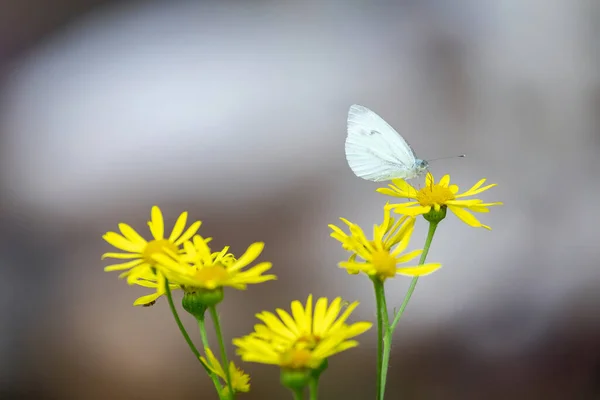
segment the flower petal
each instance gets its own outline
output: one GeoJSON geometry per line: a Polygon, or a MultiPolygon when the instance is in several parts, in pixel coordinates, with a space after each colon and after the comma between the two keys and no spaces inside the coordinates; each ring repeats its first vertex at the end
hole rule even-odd
{"type": "Polygon", "coordinates": [[[184,213],[181,213],[177,220],[169,237],[169,241],[173,242],[180,236],[184,229],[187,221],[188,213],[186,212],[182,212],[184,213]]]}
{"type": "Polygon", "coordinates": [[[456,195],[455,197],[458,198],[476,195],[489,189],[493,187],[497,186],[497,184],[491,184],[484,187],[480,187],[485,181],[485,179],[480,180],[480,181],[467,191],[461,194],[456,195]]]}
{"type": "Polygon", "coordinates": [[[398,204],[393,206],[394,212],[399,214],[411,216],[415,216],[428,213],[431,209],[431,206],[412,206],[419,203],[406,203],[404,204],[398,204]]]}
{"type": "Polygon", "coordinates": [[[142,296],[135,300],[133,304],[135,306],[141,306],[148,305],[156,300],[164,294],[156,292],[148,295],[142,296]]]}
{"type": "MultiPolygon", "coordinates": [[[[405,254],[401,256],[396,259],[397,264],[405,263],[408,262],[418,256],[422,254],[423,250],[419,249],[418,249],[405,254]]],[[[392,253],[393,256],[397,256],[396,255],[392,253]]]]}
{"type": "Polygon", "coordinates": [[[141,253],[146,245],[139,243],[134,243],[130,241],[124,237],[114,232],[107,232],[103,237],[103,239],[113,246],[121,250],[133,253],[141,253]]]}
{"type": "Polygon", "coordinates": [[[438,185],[443,187],[448,188],[450,181],[450,176],[447,174],[443,176],[438,183],[438,185]]]}
{"type": "MultiPolygon", "coordinates": [[[[202,223],[201,221],[195,221],[189,228],[175,241],[175,245],[178,246],[182,243],[189,240],[191,238],[196,234],[200,227],[202,223]]],[[[208,239],[204,239],[206,244],[210,239],[209,237],[208,239]]]]}
{"type": "MultiPolygon", "coordinates": [[[[393,179],[392,181],[399,191],[403,192],[408,198],[416,198],[417,192],[417,190],[406,181],[402,179],[393,179]]],[[[392,184],[388,186],[393,189],[394,189],[392,184]]]]}
{"type": "Polygon", "coordinates": [[[110,252],[108,253],[104,253],[101,257],[101,259],[109,258],[122,259],[129,259],[140,258],[141,256],[140,254],[136,253],[114,253],[110,252]]]}
{"type": "Polygon", "coordinates": [[[376,193],[377,192],[384,195],[401,198],[413,198],[415,197],[409,195],[404,192],[400,192],[397,190],[392,189],[388,188],[380,188],[376,189],[376,193]]]}
{"type": "Polygon", "coordinates": [[[164,239],[164,222],[162,212],[158,206],[153,206],[151,210],[151,220],[148,225],[155,240],[160,240],[164,239]]]}
{"type": "Polygon", "coordinates": [[[436,183],[435,182],[433,175],[429,172],[427,172],[426,179],[426,187],[434,187],[432,186],[436,183]]]}
{"type": "Polygon", "coordinates": [[[121,232],[125,237],[126,238],[133,243],[142,244],[147,244],[147,241],[135,231],[132,227],[127,224],[123,223],[119,223],[118,226],[121,232]]]}
{"type": "Polygon", "coordinates": [[[397,270],[397,274],[407,276],[413,277],[418,276],[425,276],[430,274],[441,268],[441,264],[437,263],[430,263],[424,264],[418,266],[398,268],[397,270]]]}
{"type": "Polygon", "coordinates": [[[111,265],[105,267],[104,270],[106,272],[122,270],[127,270],[135,267],[145,262],[141,259],[137,259],[135,260],[124,263],[111,265]]]}
{"type": "Polygon", "coordinates": [[[261,253],[264,248],[264,242],[257,242],[250,245],[246,251],[228,270],[231,272],[241,269],[249,264],[255,260],[261,253]]]}
{"type": "Polygon", "coordinates": [[[464,209],[456,206],[449,205],[448,208],[461,220],[468,225],[474,227],[482,227],[489,230],[492,229],[488,226],[481,224],[471,213],[464,209]]]}

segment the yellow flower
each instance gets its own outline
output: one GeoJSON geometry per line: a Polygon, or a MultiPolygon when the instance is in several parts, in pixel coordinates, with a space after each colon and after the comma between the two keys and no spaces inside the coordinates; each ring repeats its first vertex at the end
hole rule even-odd
{"type": "Polygon", "coordinates": [[[227,286],[243,290],[249,284],[254,284],[276,279],[276,275],[262,275],[272,267],[271,262],[262,262],[244,270],[243,269],[255,260],[261,253],[264,247],[264,243],[259,242],[251,244],[244,254],[238,259],[228,252],[229,246],[224,247],[220,252],[212,252],[204,239],[197,234],[192,241],[184,243],[184,253],[179,257],[175,258],[171,252],[153,254],[154,259],[160,266],[162,271],[171,282],[183,286],[185,291],[192,291],[196,289],[205,289],[212,290],[227,286]]]}
{"type": "Polygon", "coordinates": [[[490,212],[488,207],[503,204],[502,202],[486,203],[478,199],[462,199],[462,198],[475,195],[485,191],[497,185],[493,184],[481,187],[487,179],[482,179],[467,191],[458,195],[459,189],[457,185],[450,185],[450,175],[444,175],[438,183],[435,183],[433,176],[429,172],[426,177],[426,185],[422,189],[417,190],[405,181],[401,179],[394,179],[393,184],[389,184],[389,188],[378,188],[377,192],[390,196],[415,200],[415,201],[397,204],[393,205],[394,212],[410,216],[415,216],[429,213],[432,208],[436,211],[446,207],[465,223],[473,227],[482,227],[487,229],[491,229],[490,227],[482,224],[468,211],[483,213],[490,212]]]}
{"type": "Polygon", "coordinates": [[[333,231],[330,236],[342,243],[343,248],[353,253],[347,262],[341,262],[339,266],[346,269],[351,273],[363,272],[371,277],[375,277],[381,281],[393,277],[397,274],[408,276],[421,276],[430,274],[442,266],[438,263],[429,263],[416,266],[398,267],[398,264],[406,263],[421,254],[423,250],[415,250],[402,255],[401,253],[407,248],[414,228],[415,218],[405,216],[396,221],[390,215],[390,205],[385,205],[384,210],[384,220],[381,225],[375,225],[373,229],[373,239],[369,240],[360,227],[343,218],[340,219],[349,227],[350,234],[346,234],[343,230],[334,225],[328,225],[333,231]]]}
{"type": "Polygon", "coordinates": [[[157,254],[165,254],[165,250],[173,254],[179,253],[181,245],[195,235],[201,225],[201,221],[196,221],[184,232],[186,224],[188,213],[184,212],[179,216],[169,237],[165,239],[164,232],[164,223],[162,213],[158,206],[153,206],[151,212],[151,219],[148,223],[153,239],[148,241],[141,236],[131,227],[123,222],[118,225],[121,234],[114,232],[107,232],[103,237],[107,242],[125,253],[104,253],[101,259],[108,258],[131,260],[126,262],[105,267],[104,271],[125,271],[119,277],[127,277],[128,283],[133,284],[140,277],[154,277],[153,267],[157,266],[153,257],[157,254]]]}
{"type": "MultiPolygon", "coordinates": [[[[229,368],[229,372],[231,379],[231,385],[234,392],[248,392],[250,389],[250,376],[241,369],[236,367],[232,360],[230,361],[229,368]]],[[[228,387],[227,386],[227,379],[226,374],[220,363],[209,348],[205,348],[206,357],[200,357],[201,361],[215,374],[225,383],[225,394],[227,394],[228,387]]]]}
{"type": "Polygon", "coordinates": [[[328,305],[327,298],[318,298],[313,311],[312,295],[309,295],[305,307],[298,301],[292,301],[291,306],[291,314],[281,309],[276,310],[277,316],[270,312],[265,311],[256,315],[264,324],[257,324],[253,333],[238,339],[234,339],[233,343],[238,347],[237,352],[241,357],[245,361],[276,365],[288,369],[316,369],[330,356],[358,345],[357,341],[350,339],[363,333],[372,327],[372,322],[358,322],[350,325],[346,324],[346,320],[358,305],[358,301],[351,303],[340,316],[342,309],[342,300],[339,296],[328,305]]]}

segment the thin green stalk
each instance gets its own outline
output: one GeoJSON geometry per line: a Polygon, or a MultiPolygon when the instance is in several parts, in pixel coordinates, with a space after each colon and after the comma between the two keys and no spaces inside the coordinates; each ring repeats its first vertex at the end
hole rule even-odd
{"type": "Polygon", "coordinates": [[[212,317],[216,335],[218,339],[222,362],[222,365],[225,372],[227,382],[227,386],[229,390],[229,396],[232,400],[235,396],[232,386],[230,373],[229,362],[227,356],[222,333],[219,317],[215,305],[209,307],[211,316],[212,317]]]}
{"type": "Polygon", "coordinates": [[[169,285],[169,281],[165,277],[165,287],[167,299],[172,313],[177,324],[183,336],[191,350],[194,354],[197,360],[199,360],[203,366],[207,371],[210,375],[210,371],[206,367],[200,360],[200,354],[199,352],[190,338],[178,315],[177,311],[175,307],[169,285]]]}
{"type": "Polygon", "coordinates": [[[303,396],[303,390],[301,389],[295,389],[297,390],[292,390],[294,396],[294,400],[302,400],[303,396]]]}
{"type": "MultiPolygon", "coordinates": [[[[403,313],[405,310],[409,302],[417,284],[419,277],[413,277],[408,290],[403,301],[399,310],[395,316],[392,324],[389,330],[393,333],[397,326],[403,313]]],[[[420,258],[419,265],[424,264],[429,251],[432,240],[439,222],[430,222],[428,234],[423,251],[420,258]]]]}
{"type": "Polygon", "coordinates": [[[386,300],[384,284],[381,282],[381,311],[383,318],[383,345],[381,363],[381,375],[379,376],[380,384],[379,400],[383,400],[384,398],[386,386],[386,380],[391,350],[392,335],[389,326],[389,317],[386,300]]]}
{"type": "MultiPolygon", "coordinates": [[[[201,339],[206,354],[206,348],[210,348],[208,340],[205,322],[205,318],[204,317],[200,318],[197,318],[201,339]]],[[[211,371],[209,374],[213,382],[218,395],[220,400],[222,397],[222,388],[219,380],[216,374],[211,371]]],[[[210,362],[207,357],[207,361],[210,362]]]]}
{"type": "MultiPolygon", "coordinates": [[[[393,334],[403,313],[406,308],[418,281],[418,277],[413,277],[402,304],[391,325],[389,325],[389,320],[385,325],[385,331],[381,370],[381,379],[380,386],[381,388],[379,400],[383,400],[385,392],[387,375],[391,353],[391,346],[393,334]]],[[[439,222],[434,223],[430,222],[428,234],[425,243],[424,248],[419,261],[419,265],[424,264],[434,235],[439,222]]],[[[384,297],[384,303],[385,305],[385,294],[384,297]]],[[[387,307],[386,309],[386,316],[387,314],[387,307]]]]}
{"type": "Polygon", "coordinates": [[[318,396],[318,378],[314,377],[310,380],[309,385],[309,396],[310,400],[317,400],[318,396]]]}
{"type": "Polygon", "coordinates": [[[387,310],[383,310],[384,304],[385,304],[383,284],[377,277],[373,277],[373,281],[376,300],[377,316],[377,380],[376,384],[377,400],[383,399],[383,389],[381,385],[382,379],[382,371],[383,349],[384,328],[386,331],[388,326],[384,326],[384,319],[387,320],[387,310]]]}

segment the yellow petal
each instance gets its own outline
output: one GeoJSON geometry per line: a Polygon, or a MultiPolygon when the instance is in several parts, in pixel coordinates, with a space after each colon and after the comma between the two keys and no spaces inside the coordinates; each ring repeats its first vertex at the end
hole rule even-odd
{"type": "Polygon", "coordinates": [[[345,322],[349,317],[350,315],[355,309],[359,304],[360,303],[356,301],[352,303],[348,305],[348,306],[344,311],[342,315],[338,318],[330,328],[330,332],[334,332],[341,328],[345,323],[345,322]]]}
{"type": "Polygon", "coordinates": [[[341,301],[342,301],[341,297],[336,297],[331,303],[322,322],[322,329],[327,330],[333,323],[338,316],[341,309],[341,301]]]}
{"type": "Polygon", "coordinates": [[[441,264],[437,263],[430,263],[426,264],[420,265],[419,266],[399,268],[397,270],[397,274],[407,276],[413,277],[418,276],[425,276],[430,274],[441,268],[441,264]]]}
{"type": "Polygon", "coordinates": [[[375,190],[377,191],[376,192],[386,195],[394,197],[405,198],[411,198],[411,197],[404,193],[399,192],[396,190],[391,189],[387,188],[379,188],[375,190]]]}
{"type": "Polygon", "coordinates": [[[235,263],[228,271],[236,271],[246,266],[255,260],[261,253],[264,247],[264,242],[257,242],[250,245],[246,251],[235,263]]]}
{"type": "Polygon", "coordinates": [[[141,258],[141,255],[137,253],[114,253],[110,252],[108,253],[104,253],[101,257],[101,259],[109,258],[122,259],[128,259],[141,258]]]}
{"type": "Polygon", "coordinates": [[[158,240],[162,240],[164,237],[164,222],[162,212],[158,206],[153,206],[151,210],[151,220],[148,224],[154,239],[158,240]]]}
{"type": "Polygon", "coordinates": [[[478,182],[471,188],[467,191],[461,194],[455,196],[458,197],[456,198],[471,196],[478,194],[487,190],[493,187],[497,186],[497,184],[491,184],[484,187],[480,187],[486,180],[487,179],[483,179],[478,182]]]}
{"type": "Polygon", "coordinates": [[[291,309],[293,317],[294,324],[298,332],[302,331],[309,334],[308,326],[308,322],[306,318],[304,306],[298,301],[293,301],[291,304],[291,309]]]}
{"type": "Polygon", "coordinates": [[[186,212],[182,212],[184,213],[181,213],[177,220],[169,237],[169,241],[174,242],[180,236],[184,229],[187,221],[188,213],[186,212]]]}
{"type": "Polygon", "coordinates": [[[388,186],[394,190],[399,190],[399,191],[404,193],[408,198],[416,198],[416,196],[417,192],[415,188],[402,179],[393,179],[392,181],[396,188],[394,188],[393,184],[388,186]]]}
{"type": "Polygon", "coordinates": [[[105,267],[104,270],[106,272],[122,270],[127,270],[137,266],[143,263],[144,262],[141,258],[136,260],[130,261],[125,263],[110,265],[105,267]]]}
{"type": "Polygon", "coordinates": [[[122,234],[130,241],[134,243],[145,244],[148,242],[141,236],[132,228],[128,225],[124,223],[120,223],[118,226],[122,234]]]}
{"type": "Polygon", "coordinates": [[[446,187],[446,189],[449,185],[450,181],[450,176],[447,174],[440,179],[440,180],[438,184],[439,186],[446,187]]]}
{"type": "Polygon", "coordinates": [[[433,176],[429,171],[426,176],[426,187],[432,187],[435,183],[435,181],[433,176]]]}
{"type": "MultiPolygon", "coordinates": [[[[301,334],[296,323],[294,318],[292,318],[288,312],[280,308],[277,308],[276,311],[278,315],[281,320],[292,333],[296,336],[300,336],[301,334]]],[[[292,309],[300,307],[301,309],[302,305],[297,301],[292,302],[292,309]]]]}
{"type": "Polygon", "coordinates": [[[133,304],[135,306],[140,306],[147,305],[157,300],[163,294],[159,293],[153,293],[148,295],[142,296],[135,300],[133,304]]]}
{"type": "MultiPolygon", "coordinates": [[[[403,263],[409,262],[409,261],[422,254],[423,250],[418,249],[420,250],[415,250],[405,254],[400,257],[398,257],[396,261],[398,264],[403,263]]],[[[396,255],[392,253],[393,257],[394,256],[396,255]]]]}
{"type": "Polygon", "coordinates": [[[449,209],[461,220],[468,225],[474,227],[482,227],[487,229],[491,229],[489,227],[480,223],[471,213],[464,209],[456,206],[448,206],[449,209]]]}
{"type": "MultiPolygon", "coordinates": [[[[199,229],[201,225],[201,221],[195,221],[189,228],[175,241],[175,245],[179,246],[183,242],[187,241],[195,235],[199,229]]],[[[205,243],[207,243],[206,239],[204,239],[205,243]]],[[[209,239],[208,239],[209,242],[211,240],[209,239]]]]}
{"type": "Polygon", "coordinates": [[[411,216],[415,216],[428,213],[431,209],[431,206],[412,206],[419,203],[406,203],[402,204],[395,205],[394,210],[396,213],[411,216]]]}
{"type": "Polygon", "coordinates": [[[130,241],[124,237],[114,232],[107,232],[103,237],[103,239],[113,246],[121,250],[133,253],[141,253],[145,246],[145,244],[139,243],[134,243],[130,241]]]}

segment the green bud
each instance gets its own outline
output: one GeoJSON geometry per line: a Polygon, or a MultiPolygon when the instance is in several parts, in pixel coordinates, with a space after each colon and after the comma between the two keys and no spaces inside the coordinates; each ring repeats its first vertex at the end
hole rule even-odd
{"type": "Polygon", "coordinates": [[[213,290],[197,289],[194,291],[185,291],[182,301],[182,307],[189,313],[198,319],[203,319],[206,311],[208,307],[213,306],[219,303],[223,300],[224,295],[222,287],[213,290]]]}
{"type": "Polygon", "coordinates": [[[423,216],[428,222],[433,223],[438,223],[442,221],[446,216],[447,210],[447,206],[443,204],[437,212],[433,206],[430,211],[428,213],[424,214],[423,215],[423,216]]]}
{"type": "Polygon", "coordinates": [[[288,388],[294,391],[300,390],[304,388],[309,383],[311,376],[311,369],[281,369],[280,380],[283,385],[288,388]]]}

